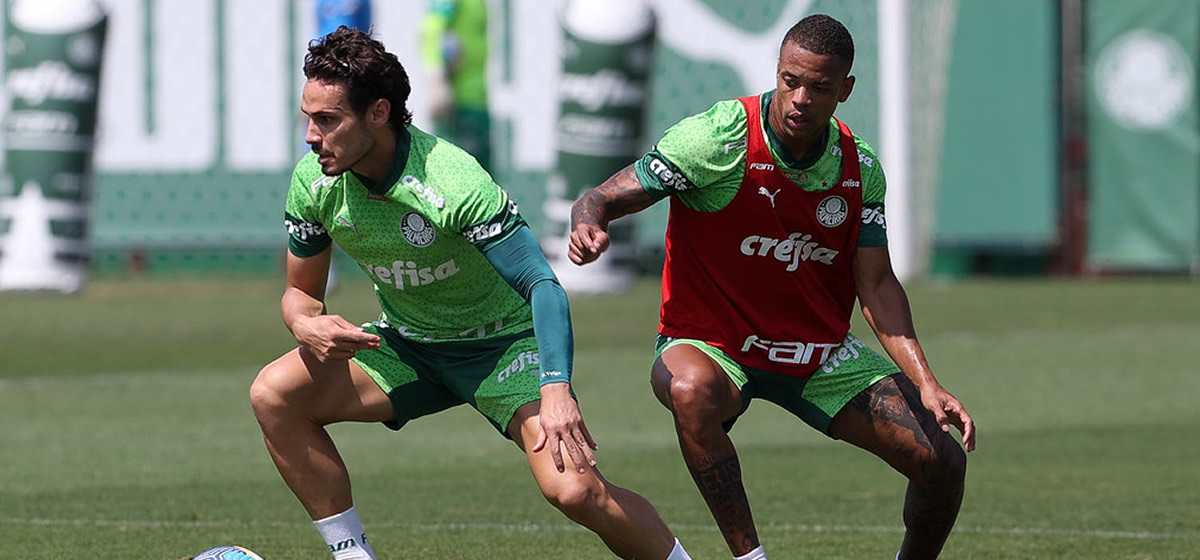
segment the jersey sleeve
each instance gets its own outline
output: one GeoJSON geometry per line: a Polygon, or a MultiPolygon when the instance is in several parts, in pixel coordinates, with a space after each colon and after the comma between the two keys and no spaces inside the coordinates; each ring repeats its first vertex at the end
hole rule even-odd
{"type": "Polygon", "coordinates": [[[319,254],[333,243],[320,218],[316,194],[321,187],[328,186],[322,183],[336,179],[319,174],[310,178],[304,171],[306,161],[302,160],[293,173],[286,201],[285,216],[285,226],[288,233],[288,245],[290,253],[299,257],[309,257],[319,254]]]}
{"type": "Polygon", "coordinates": [[[885,212],[886,181],[884,171],[872,148],[860,139],[858,143],[860,159],[860,165],[863,181],[863,199],[862,222],[859,235],[858,246],[863,247],[882,247],[887,246],[887,238],[885,212]]]}
{"type": "Polygon", "coordinates": [[[567,296],[557,280],[536,239],[527,227],[521,227],[515,234],[484,252],[485,256],[502,278],[530,304],[542,369],[541,384],[570,381],[571,368],[573,357],[573,337],[567,296]]]}
{"type": "Polygon", "coordinates": [[[725,100],[714,105],[706,112],[689,117],[669,128],[654,148],[634,164],[639,181],[649,195],[659,198],[726,182],[732,177],[741,173],[746,152],[747,118],[744,107],[738,100],[725,100]]]}

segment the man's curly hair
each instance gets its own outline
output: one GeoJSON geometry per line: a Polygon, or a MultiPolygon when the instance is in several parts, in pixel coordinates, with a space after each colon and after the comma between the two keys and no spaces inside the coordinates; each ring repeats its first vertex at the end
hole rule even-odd
{"type": "Polygon", "coordinates": [[[379,99],[388,99],[391,104],[390,122],[397,132],[412,123],[412,114],[405,105],[412,90],[407,73],[395,55],[386,51],[382,43],[372,38],[368,33],[346,26],[341,26],[324,37],[310,41],[304,62],[303,71],[306,78],[329,84],[337,84],[345,87],[351,108],[359,114],[365,114],[370,104],[379,99]]]}
{"type": "Polygon", "coordinates": [[[852,65],[854,57],[854,43],[849,31],[837,20],[830,16],[823,14],[814,14],[804,18],[794,25],[786,34],[781,44],[781,48],[788,43],[792,43],[803,49],[818,55],[832,55],[843,59],[847,64],[847,70],[852,65]]]}

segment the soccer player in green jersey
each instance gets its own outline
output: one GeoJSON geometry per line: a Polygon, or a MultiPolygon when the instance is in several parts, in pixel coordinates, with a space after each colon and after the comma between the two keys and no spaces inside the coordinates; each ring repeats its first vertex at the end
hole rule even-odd
{"type": "Polygon", "coordinates": [[[742,481],[740,464],[728,431],[754,398],[774,401],[819,431],[877,455],[909,480],[903,515],[906,532],[896,559],[937,558],[956,520],[964,489],[967,456],[948,430],[955,425],[967,450],[975,448],[975,425],[962,404],[935,379],[916,337],[907,296],[889,264],[884,214],[885,178],[872,148],[832,114],[849,96],[856,80],[849,74],[854,54],[852,37],[841,23],[825,15],[811,15],[791,28],[780,45],[776,89],[761,95],[719,102],[706,112],[686,119],[670,128],[652,151],[580,197],[573,206],[569,256],[577,265],[594,261],[608,246],[607,223],[671,197],[657,356],[650,377],[656,397],[673,413],[683,458],[736,560],[765,560],[742,481]],[[891,361],[878,355],[848,332],[855,299],[891,361]]]}
{"type": "Polygon", "coordinates": [[[263,368],[252,385],[249,397],[270,454],[287,485],[305,507],[336,560],[375,558],[353,505],[349,474],[325,426],[342,421],[379,422],[397,430],[410,420],[465,403],[472,406],[521,449],[545,498],[572,520],[594,531],[613,552],[624,558],[684,560],[689,557],[647,500],[610,483],[595,469],[594,445],[569,386],[573,345],[567,298],[514,203],[466,151],[411,126],[408,77],[396,57],[363,31],[342,27],[308,46],[301,109],[310,119],[305,139],[313,149],[296,166],[287,199],[287,284],[281,303],[283,320],[300,345],[263,368]],[[339,244],[372,280],[383,312],[377,321],[360,326],[327,311],[323,300],[332,243],[339,244]]]}

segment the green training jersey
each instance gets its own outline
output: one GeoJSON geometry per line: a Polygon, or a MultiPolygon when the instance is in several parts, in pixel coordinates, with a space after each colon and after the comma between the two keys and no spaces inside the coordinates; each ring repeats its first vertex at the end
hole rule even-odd
{"type": "MultiPolygon", "coordinates": [[[[741,185],[745,171],[748,127],[746,109],[737,99],[719,101],[706,112],[686,118],[668,129],[656,146],[634,164],[638,179],[648,193],[658,198],[674,195],[690,209],[709,212],[718,211],[731,202],[741,185]]],[[[777,166],[795,185],[806,190],[823,190],[835,187],[841,175],[841,152],[837,123],[831,118],[825,149],[815,162],[796,162],[767,122],[768,108],[773,92],[759,95],[764,134],[777,166]]],[[[858,247],[886,246],[886,222],[884,216],[885,179],[883,171],[871,146],[855,134],[862,177],[863,214],[858,247]]]]}
{"type": "Polygon", "coordinates": [[[337,176],[324,176],[315,153],[306,154],[295,167],[287,200],[285,218],[291,253],[301,258],[316,255],[336,242],[371,278],[382,310],[381,319],[405,336],[419,341],[468,340],[511,334],[532,328],[531,306],[499,274],[482,253],[526,225],[515,204],[469,154],[450,143],[410,126],[398,136],[397,155],[388,177],[376,184],[349,171],[337,176]]]}

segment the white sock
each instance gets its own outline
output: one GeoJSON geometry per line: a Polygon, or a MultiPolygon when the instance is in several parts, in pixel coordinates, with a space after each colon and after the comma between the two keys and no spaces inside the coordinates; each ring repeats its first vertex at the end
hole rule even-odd
{"type": "Polygon", "coordinates": [[[666,560],[692,560],[692,559],[685,550],[679,540],[676,537],[674,546],[672,550],[669,554],[666,560]]]}
{"type": "Polygon", "coordinates": [[[760,544],[760,546],[746,554],[741,556],[737,556],[732,560],[768,560],[764,548],[760,544]]]}
{"type": "Polygon", "coordinates": [[[365,533],[355,509],[352,505],[348,510],[326,518],[314,521],[314,525],[324,540],[335,560],[377,560],[366,538],[365,533]]]}

